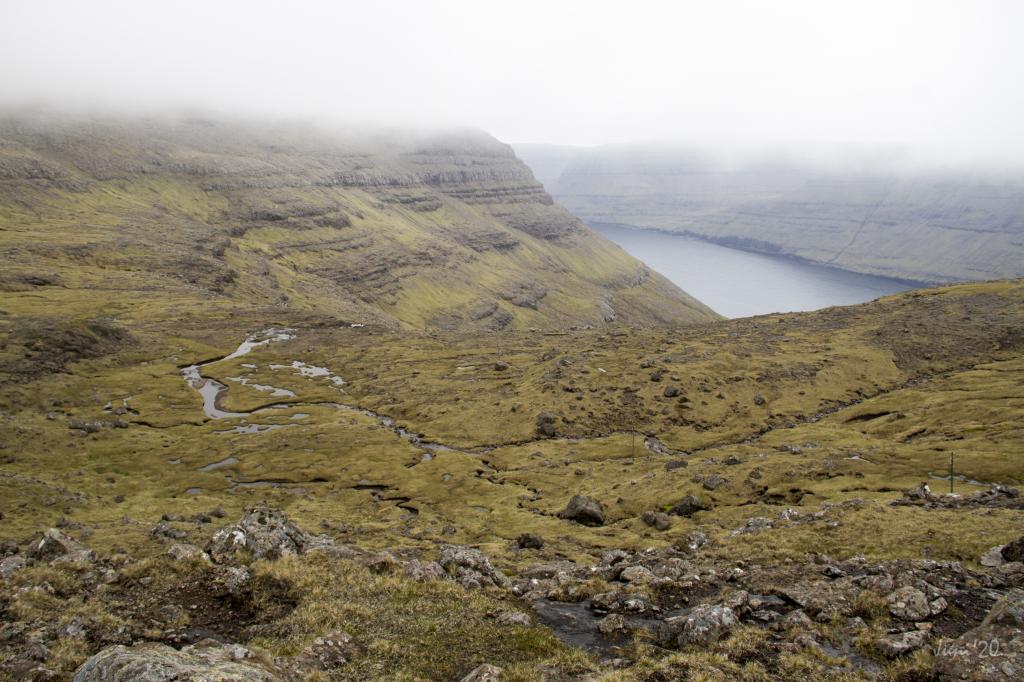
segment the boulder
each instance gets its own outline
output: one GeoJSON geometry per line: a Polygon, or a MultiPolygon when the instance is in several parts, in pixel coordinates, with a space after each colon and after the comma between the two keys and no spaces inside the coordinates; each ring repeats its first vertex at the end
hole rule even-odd
{"type": "Polygon", "coordinates": [[[479,588],[493,586],[504,588],[509,588],[511,584],[510,580],[499,570],[494,567],[486,556],[478,550],[467,547],[451,545],[444,545],[439,554],[438,563],[449,575],[466,588],[479,588]]]}
{"type": "Polygon", "coordinates": [[[663,512],[647,511],[641,516],[643,523],[660,531],[665,531],[671,527],[671,521],[668,515],[663,512]]]}
{"type": "Polygon", "coordinates": [[[495,617],[498,622],[504,625],[511,625],[528,626],[532,625],[532,620],[528,614],[520,611],[514,611],[510,610],[498,613],[495,617]]]}
{"type": "Polygon", "coordinates": [[[419,582],[423,582],[433,580],[442,580],[448,577],[443,567],[438,563],[433,561],[423,562],[417,559],[412,559],[404,565],[404,573],[410,578],[419,582]]]}
{"type": "Polygon", "coordinates": [[[741,534],[757,532],[763,530],[773,528],[773,521],[766,517],[752,517],[747,519],[744,525],[734,531],[733,534],[741,534]]]}
{"type": "Polygon", "coordinates": [[[702,604],[692,609],[689,614],[665,619],[658,628],[658,640],[662,645],[680,648],[692,645],[706,645],[714,643],[726,635],[739,625],[739,620],[732,609],[726,606],[702,604]]]}
{"type": "Polygon", "coordinates": [[[1000,625],[1015,628],[1024,628],[1024,590],[1016,589],[1009,592],[998,600],[993,606],[982,623],[983,626],[993,626],[1000,625]]]}
{"type": "Polygon", "coordinates": [[[906,632],[884,636],[875,642],[875,646],[879,652],[888,658],[896,658],[924,647],[927,641],[928,633],[924,631],[914,630],[906,632]]]}
{"type": "Polygon", "coordinates": [[[713,491],[727,483],[726,479],[716,474],[712,474],[705,478],[702,485],[706,490],[713,491]]]}
{"type": "Polygon", "coordinates": [[[628,630],[627,624],[623,616],[619,614],[611,614],[597,622],[596,627],[597,631],[603,635],[610,636],[620,634],[625,634],[628,630]]]}
{"type": "Polygon", "coordinates": [[[926,595],[918,589],[911,587],[902,587],[889,594],[887,600],[891,614],[898,619],[908,621],[921,621],[931,616],[932,608],[926,595]]]}
{"type": "Polygon", "coordinates": [[[689,517],[700,511],[706,511],[713,507],[709,504],[704,502],[693,495],[687,495],[669,509],[669,513],[678,516],[689,517]]]}
{"type": "Polygon", "coordinates": [[[583,525],[592,526],[600,526],[604,524],[605,518],[603,507],[597,500],[587,496],[575,495],[570,500],[564,510],[560,512],[559,517],[565,519],[572,520],[583,525]]]}
{"type": "Polygon", "coordinates": [[[461,678],[460,682],[499,682],[503,671],[501,668],[488,664],[483,664],[474,669],[465,676],[461,678]]]}
{"type": "Polygon", "coordinates": [[[13,555],[0,560],[0,578],[4,579],[8,579],[16,572],[26,567],[27,561],[22,555],[13,555]]]}
{"type": "Polygon", "coordinates": [[[32,541],[26,552],[27,557],[42,562],[67,561],[93,561],[94,553],[82,544],[66,535],[56,528],[50,528],[38,539],[32,541]]]}
{"type": "Polygon", "coordinates": [[[1002,554],[1002,550],[1006,546],[1000,545],[991,548],[987,551],[979,558],[979,562],[982,566],[989,567],[997,567],[1007,563],[1002,554]]]}
{"type": "Polygon", "coordinates": [[[1008,562],[1024,562],[1024,536],[1022,536],[1002,547],[1001,554],[1003,559],[1008,562]]]}
{"type": "Polygon", "coordinates": [[[547,412],[540,412],[536,419],[536,432],[539,437],[550,438],[556,435],[555,424],[557,418],[554,414],[547,412]]]}
{"type": "Polygon", "coordinates": [[[621,591],[594,594],[589,602],[591,610],[601,613],[621,613],[644,614],[652,613],[655,609],[654,605],[642,595],[621,591]]]}
{"type": "Polygon", "coordinates": [[[921,484],[904,492],[904,497],[913,500],[926,500],[932,497],[930,486],[926,483],[921,483],[921,484]]]}
{"type": "Polygon", "coordinates": [[[652,582],[656,576],[650,570],[643,566],[636,565],[625,568],[621,571],[618,578],[624,582],[640,584],[646,584],[652,582]]]}
{"type": "Polygon", "coordinates": [[[246,511],[242,519],[237,523],[217,531],[207,545],[206,551],[215,562],[221,563],[236,557],[244,551],[254,560],[263,559],[275,559],[285,556],[301,554],[318,544],[315,540],[292,523],[282,511],[264,507],[256,507],[246,511]]]}
{"type": "Polygon", "coordinates": [[[955,640],[941,640],[937,646],[934,659],[934,671],[940,679],[966,679],[992,682],[1024,678],[1024,594],[1024,590],[1015,589],[1003,596],[992,608],[980,626],[968,631],[955,640]]]}
{"type": "Polygon", "coordinates": [[[676,547],[682,551],[694,552],[709,544],[710,540],[705,533],[698,531],[694,531],[686,535],[682,542],[676,542],[676,547]]]}
{"type": "Polygon", "coordinates": [[[516,546],[520,549],[542,549],[544,545],[544,540],[539,535],[532,533],[525,533],[518,536],[516,540],[516,546]]]}
{"type": "Polygon", "coordinates": [[[195,560],[209,561],[209,556],[199,548],[194,545],[181,543],[175,543],[168,549],[167,554],[179,561],[197,559],[195,560]]]}
{"type": "Polygon", "coordinates": [[[272,673],[251,661],[251,651],[238,645],[223,645],[206,639],[198,644],[177,650],[163,644],[148,642],[129,647],[118,645],[107,647],[88,659],[75,672],[72,682],[167,682],[171,680],[189,680],[193,682],[265,682],[280,679],[272,673]]]}

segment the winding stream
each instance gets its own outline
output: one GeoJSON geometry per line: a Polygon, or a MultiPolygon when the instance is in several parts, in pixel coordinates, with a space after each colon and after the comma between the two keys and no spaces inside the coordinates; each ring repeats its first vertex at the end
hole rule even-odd
{"type": "MultiPolygon", "coordinates": [[[[196,390],[203,398],[203,412],[209,419],[218,420],[250,417],[257,413],[302,405],[319,404],[350,412],[355,412],[374,419],[381,426],[422,451],[422,459],[410,466],[431,460],[436,454],[445,452],[460,453],[478,458],[500,447],[517,444],[509,443],[466,449],[455,448],[441,443],[424,440],[421,435],[396,425],[394,418],[357,406],[334,402],[314,403],[297,402],[291,403],[279,403],[248,412],[230,412],[221,408],[220,403],[229,388],[226,384],[203,374],[204,368],[248,354],[254,349],[275,342],[297,338],[292,328],[270,328],[250,335],[231,354],[180,368],[180,372],[190,387],[196,390]]],[[[327,368],[307,364],[297,360],[288,365],[272,364],[268,367],[273,370],[289,368],[308,378],[325,378],[339,388],[346,382],[327,368]]],[[[254,434],[303,425],[298,423],[286,424],[255,424],[242,422],[216,433],[254,434]]],[[[669,448],[654,437],[650,436],[643,439],[644,448],[656,455],[685,455],[686,453],[669,448]]],[[[229,380],[283,397],[295,397],[294,392],[265,385],[255,384],[242,377],[225,377],[229,380]]],[[[293,420],[305,420],[309,413],[297,413],[289,417],[293,420]]],[[[206,466],[216,468],[233,463],[225,461],[206,466]]],[[[482,464],[490,470],[490,466],[481,460],[482,464]]],[[[244,365],[252,370],[256,365],[244,365]]],[[[574,438],[559,439],[574,442],[574,438]]]]}

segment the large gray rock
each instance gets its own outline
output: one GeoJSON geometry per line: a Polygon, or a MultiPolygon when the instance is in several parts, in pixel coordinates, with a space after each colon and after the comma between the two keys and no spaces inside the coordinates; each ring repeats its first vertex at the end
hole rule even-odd
{"type": "Polygon", "coordinates": [[[665,619],[659,628],[658,639],[664,645],[682,648],[691,645],[706,645],[716,642],[739,625],[739,620],[731,607],[705,604],[695,607],[689,614],[665,619]]]}
{"type": "Polygon", "coordinates": [[[565,509],[558,514],[560,518],[571,520],[575,521],[583,525],[592,526],[600,526],[604,524],[605,518],[603,507],[597,500],[587,496],[575,495],[570,500],[565,509]]]}
{"type": "Polygon", "coordinates": [[[252,662],[250,650],[237,645],[224,645],[213,643],[208,646],[203,642],[179,651],[163,644],[148,642],[129,647],[119,645],[107,647],[89,659],[79,667],[73,678],[73,682],[167,682],[183,680],[194,682],[267,682],[279,679],[274,674],[252,662]]]}
{"type": "Polygon", "coordinates": [[[223,528],[216,532],[206,547],[206,551],[214,561],[220,563],[236,557],[242,553],[247,553],[252,560],[265,559],[275,559],[285,556],[301,554],[321,545],[325,539],[307,534],[290,521],[284,513],[278,510],[264,507],[258,507],[246,511],[242,519],[236,524],[223,528]]]}
{"type": "Polygon", "coordinates": [[[43,533],[42,537],[31,542],[26,552],[27,556],[38,561],[48,562],[59,561],[93,561],[94,553],[82,544],[66,535],[56,528],[51,528],[43,533]]]}
{"type": "Polygon", "coordinates": [[[688,517],[700,511],[710,510],[711,506],[693,495],[687,495],[669,509],[669,513],[678,516],[688,517]]]}
{"type": "Polygon", "coordinates": [[[907,621],[920,621],[929,617],[932,611],[931,606],[926,595],[918,589],[911,587],[902,587],[889,594],[887,599],[890,612],[896,618],[907,621]]]}
{"type": "Polygon", "coordinates": [[[19,555],[16,555],[3,558],[0,562],[0,578],[5,579],[10,578],[13,574],[27,566],[27,562],[24,556],[19,555]]]}
{"type": "Polygon", "coordinates": [[[896,658],[921,648],[927,643],[927,632],[915,630],[906,632],[884,636],[878,640],[875,644],[880,653],[889,658],[896,658]]]}
{"type": "Polygon", "coordinates": [[[503,671],[501,668],[488,664],[483,664],[474,669],[460,680],[460,682],[499,682],[503,671]]]}
{"type": "Polygon", "coordinates": [[[1024,562],[1024,536],[1022,536],[1002,547],[1001,551],[1001,555],[1004,560],[1008,562],[1024,562]]]}
{"type": "Polygon", "coordinates": [[[494,567],[486,556],[478,550],[467,547],[451,545],[444,545],[439,553],[438,562],[444,570],[463,586],[469,588],[477,588],[491,586],[506,588],[511,587],[511,581],[499,570],[494,567]]]}
{"type": "Polygon", "coordinates": [[[987,682],[1024,679],[1024,590],[1013,590],[996,603],[980,626],[965,633],[957,639],[940,641],[936,648],[934,660],[934,669],[940,679],[966,679],[987,682]]]}

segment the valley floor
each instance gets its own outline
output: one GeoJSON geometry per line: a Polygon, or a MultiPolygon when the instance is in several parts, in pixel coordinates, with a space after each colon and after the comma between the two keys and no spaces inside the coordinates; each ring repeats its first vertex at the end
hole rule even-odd
{"type": "MultiPolygon", "coordinates": [[[[289,310],[248,307],[186,294],[111,292],[106,297],[44,284],[6,294],[0,352],[0,511],[1,569],[0,677],[61,679],[106,647],[150,641],[149,661],[206,666],[232,679],[458,679],[483,663],[504,668],[501,680],[831,679],[921,679],[979,673],[998,680],[1024,661],[1020,623],[989,611],[1020,603],[1024,566],[1011,555],[981,555],[1022,535],[1024,503],[1010,487],[1024,482],[1024,284],[1019,279],[910,292],[860,306],[657,330],[616,327],[560,333],[525,331],[467,335],[403,332],[289,310]],[[942,651],[981,638],[1009,638],[995,663],[942,651]],[[214,532],[241,520],[237,547],[214,532]],[[952,460],[956,498],[943,497],[952,460]],[[933,491],[904,495],[925,481],[933,491]]],[[[92,659],[82,680],[103,679],[104,660],[92,659]]]]}

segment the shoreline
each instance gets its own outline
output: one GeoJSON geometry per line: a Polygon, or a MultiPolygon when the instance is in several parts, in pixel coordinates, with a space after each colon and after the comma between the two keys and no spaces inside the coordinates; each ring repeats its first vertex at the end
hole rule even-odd
{"type": "Polygon", "coordinates": [[[851,269],[780,251],[761,250],[738,245],[727,239],[714,238],[687,230],[677,230],[620,223],[583,220],[588,226],[600,233],[602,228],[620,229],[641,232],[654,232],[670,236],[688,238],[741,252],[790,260],[798,263],[855,275],[874,277],[914,289],[922,289],[970,283],[974,281],[957,281],[919,280],[851,269]]]}

